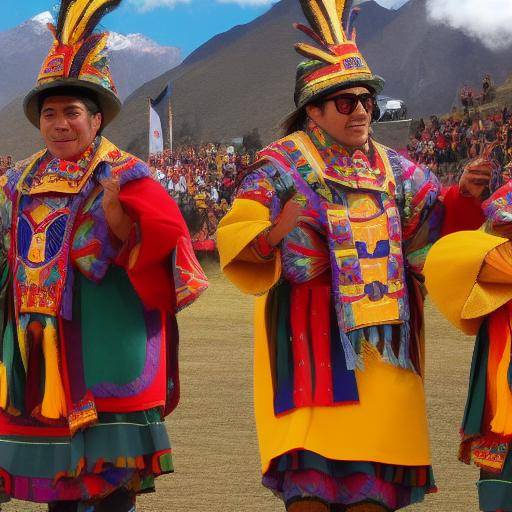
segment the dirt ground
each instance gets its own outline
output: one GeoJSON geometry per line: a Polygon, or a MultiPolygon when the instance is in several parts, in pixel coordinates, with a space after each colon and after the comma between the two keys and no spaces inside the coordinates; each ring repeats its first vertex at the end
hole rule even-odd
{"type": "MultiPolygon", "coordinates": [[[[211,283],[210,290],[190,309],[180,314],[182,400],[180,406],[167,422],[174,449],[175,474],[163,477],[158,482],[158,493],[140,498],[138,508],[139,512],[275,512],[284,510],[282,504],[260,485],[259,463],[252,409],[252,299],[244,296],[222,278],[216,263],[205,264],[211,283]]],[[[478,474],[476,469],[457,462],[458,432],[464,405],[473,340],[457,333],[431,306],[426,311],[428,330],[427,350],[428,362],[427,388],[434,462],[439,493],[429,496],[425,503],[407,508],[412,512],[462,512],[478,510],[475,484],[478,474]]],[[[42,507],[13,502],[1,508],[8,512],[43,511],[42,507]]]]}

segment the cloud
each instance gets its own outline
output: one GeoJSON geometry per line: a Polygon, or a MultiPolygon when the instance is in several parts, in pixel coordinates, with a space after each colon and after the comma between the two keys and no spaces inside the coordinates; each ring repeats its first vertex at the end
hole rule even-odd
{"type": "Polygon", "coordinates": [[[464,32],[470,36],[477,38],[490,49],[503,49],[512,45],[512,0],[506,0],[427,0],[427,8],[430,19],[435,22],[447,24],[453,28],[464,32]]]}

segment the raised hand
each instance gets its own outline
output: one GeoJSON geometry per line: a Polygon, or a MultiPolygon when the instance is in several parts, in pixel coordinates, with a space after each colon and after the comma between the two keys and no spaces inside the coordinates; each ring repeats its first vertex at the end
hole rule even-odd
{"type": "Polygon", "coordinates": [[[488,190],[490,182],[492,178],[492,174],[494,167],[493,163],[489,160],[483,157],[480,157],[467,164],[461,177],[459,183],[460,192],[464,195],[473,197],[480,200],[488,190]]]}
{"type": "Polygon", "coordinates": [[[132,223],[130,218],[125,212],[119,199],[120,189],[119,177],[113,177],[100,181],[103,188],[102,206],[104,211],[106,220],[111,231],[117,238],[123,242],[127,240],[130,232],[132,223]]]}
{"type": "Polygon", "coordinates": [[[294,197],[286,202],[274,226],[270,231],[267,238],[268,242],[273,246],[277,246],[285,236],[291,232],[298,224],[301,219],[302,211],[302,206],[294,197]]]}

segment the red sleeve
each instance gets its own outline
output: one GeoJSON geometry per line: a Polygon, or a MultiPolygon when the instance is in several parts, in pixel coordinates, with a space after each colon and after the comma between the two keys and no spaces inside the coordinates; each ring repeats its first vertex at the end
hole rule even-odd
{"type": "Polygon", "coordinates": [[[454,185],[443,191],[444,217],[441,235],[444,236],[459,231],[479,229],[485,221],[485,216],[480,202],[476,199],[472,197],[468,197],[461,195],[458,185],[454,185]]]}
{"type": "Polygon", "coordinates": [[[120,199],[126,211],[136,222],[138,237],[132,236],[126,250],[117,262],[124,266],[134,287],[145,306],[151,309],[163,309],[174,312],[176,308],[176,295],[172,273],[170,257],[180,237],[190,237],[184,220],[178,207],[163,188],[151,178],[142,178],[130,182],[123,186],[120,193],[120,199]]]}

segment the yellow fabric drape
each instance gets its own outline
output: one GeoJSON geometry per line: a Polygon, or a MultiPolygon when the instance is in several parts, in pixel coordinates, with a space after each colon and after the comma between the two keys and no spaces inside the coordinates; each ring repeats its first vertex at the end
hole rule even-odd
{"type": "Polygon", "coordinates": [[[258,295],[267,292],[279,279],[281,272],[281,267],[279,251],[277,251],[274,259],[263,262],[256,260],[252,261],[248,256],[247,247],[258,235],[271,226],[269,209],[256,201],[244,199],[236,199],[231,209],[219,224],[217,235],[217,243],[220,256],[221,268],[226,276],[244,293],[258,295]]]}
{"type": "MultiPolygon", "coordinates": [[[[372,350],[364,350],[364,370],[357,370],[357,380],[360,397],[360,404],[343,406],[302,408],[279,417],[274,416],[272,379],[265,318],[266,295],[256,298],[255,321],[254,388],[255,410],[262,469],[265,474],[273,458],[294,450],[303,449],[312,451],[334,460],[367,461],[409,466],[430,466],[430,456],[424,392],[422,378],[412,372],[397,368],[385,362],[372,350]]],[[[253,239],[270,226],[270,214],[268,209],[256,201],[237,199],[228,215],[221,221],[217,237],[222,269],[227,277],[246,294],[259,295],[268,291],[279,279],[281,269],[279,254],[270,263],[251,259],[245,250],[253,239]]]]}
{"type": "Polygon", "coordinates": [[[368,461],[407,466],[422,466],[431,464],[424,390],[421,377],[410,371],[397,368],[383,361],[379,355],[371,351],[364,351],[364,370],[355,370],[361,403],[355,405],[303,408],[279,417],[274,416],[271,370],[265,321],[266,296],[256,298],[255,319],[254,389],[255,412],[263,474],[267,471],[273,459],[292,450],[305,449],[334,460],[353,461],[368,461]]]}

